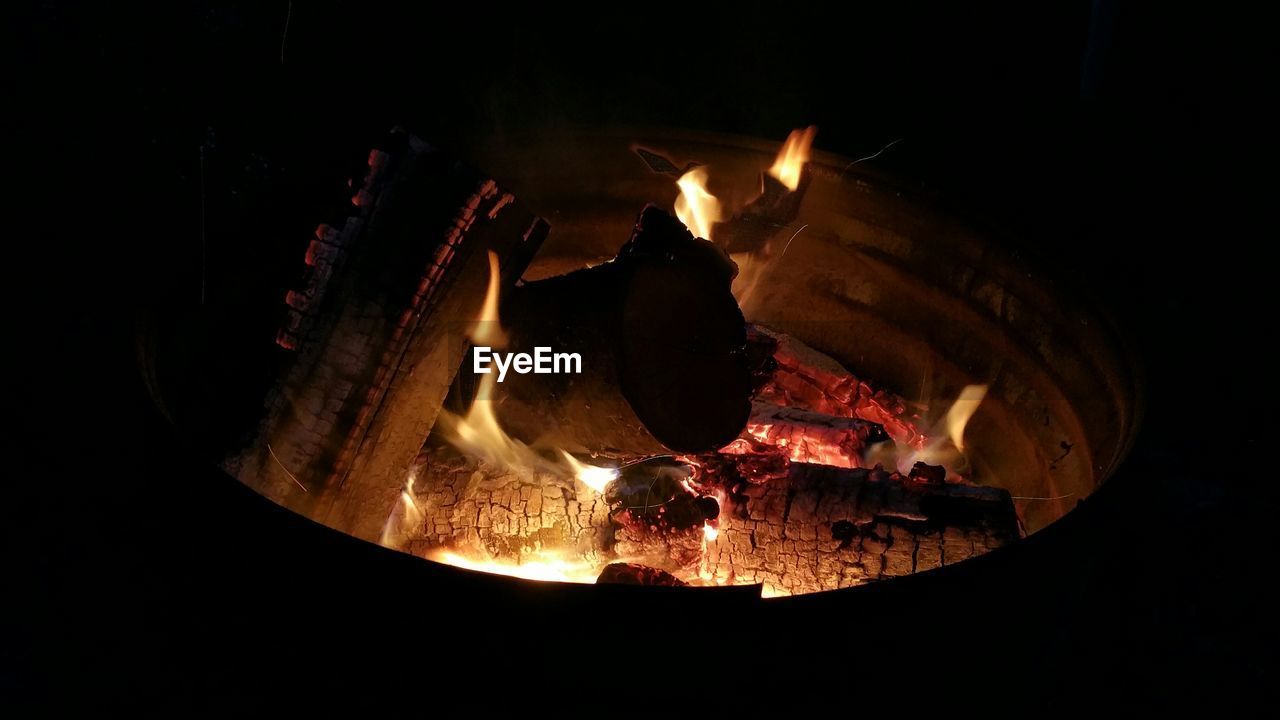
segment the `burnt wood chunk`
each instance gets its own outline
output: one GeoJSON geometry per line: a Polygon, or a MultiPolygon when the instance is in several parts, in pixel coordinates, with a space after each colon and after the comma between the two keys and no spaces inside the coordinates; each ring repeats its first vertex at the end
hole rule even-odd
{"type": "MultiPolygon", "coordinates": [[[[414,505],[402,507],[389,545],[429,558],[441,549],[505,561],[536,560],[541,552],[552,551],[568,561],[601,570],[612,562],[630,562],[666,572],[687,584],[763,584],[766,594],[795,594],[842,588],[953,564],[1012,542],[1021,534],[1010,495],[1002,489],[948,484],[922,484],[881,470],[844,469],[793,462],[785,473],[759,485],[744,483],[719,507],[714,538],[705,537],[697,522],[684,529],[636,522],[620,517],[620,497],[611,499],[559,474],[500,468],[442,447],[426,453],[411,492],[414,505]]],[[[718,482],[703,476],[695,486],[718,482]]]]}
{"type": "MultiPolygon", "coordinates": [[[[612,262],[516,287],[502,302],[501,315],[511,341],[506,351],[533,354],[536,347],[581,354],[581,374],[510,374],[494,388],[498,419],[510,434],[529,443],[542,443],[571,451],[629,456],[708,451],[728,443],[743,430],[750,412],[751,378],[745,354],[745,321],[729,289],[737,268],[716,246],[693,237],[680,222],[654,205],[641,212],[632,235],[612,262]]],[[[469,403],[479,380],[466,362],[458,379],[463,406],[469,403]]]]}
{"type": "Polygon", "coordinates": [[[504,275],[512,282],[524,271],[549,227],[490,178],[410,135],[394,131],[382,148],[369,154],[367,176],[356,188],[350,216],[338,230],[322,225],[299,262],[311,268],[306,286],[284,294],[288,317],[276,339],[284,368],[265,399],[262,419],[243,447],[224,460],[223,467],[263,495],[302,514],[363,539],[376,540],[403,487],[405,474],[432,427],[466,348],[465,330],[481,308],[487,285],[488,252],[498,255],[504,275]]]}
{"type": "Polygon", "coordinates": [[[718,538],[707,543],[704,568],[715,583],[762,583],[767,594],[793,594],[841,588],[950,565],[1007,544],[1020,536],[1018,521],[1009,493],[1001,489],[958,485],[929,485],[914,483],[883,472],[793,463],[787,477],[742,489],[746,502],[720,515],[718,538]]]}
{"type": "Polygon", "coordinates": [[[680,580],[670,573],[643,565],[634,563],[612,563],[604,568],[597,580],[600,584],[622,584],[677,587],[688,586],[686,582],[680,580]]]}
{"type": "Polygon", "coordinates": [[[854,469],[864,465],[864,455],[870,446],[890,440],[882,425],[858,418],[827,415],[792,407],[787,407],[756,401],[744,436],[777,448],[788,456],[792,461],[822,464],[854,469]]]}

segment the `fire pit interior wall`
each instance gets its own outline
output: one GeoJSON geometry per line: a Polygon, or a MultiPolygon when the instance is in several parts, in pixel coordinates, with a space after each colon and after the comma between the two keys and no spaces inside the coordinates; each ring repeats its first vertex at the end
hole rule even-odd
{"type": "MultiPolygon", "coordinates": [[[[741,278],[753,286],[739,296],[747,321],[785,332],[906,398],[923,418],[936,420],[969,384],[987,384],[989,392],[965,431],[967,450],[978,483],[1010,490],[1026,533],[1045,527],[1095,490],[1121,459],[1138,421],[1137,374],[1105,318],[1044,273],[1020,264],[985,232],[902,191],[846,159],[817,152],[808,166],[811,180],[784,253],[752,276],[746,267],[741,278]]],[[[730,205],[743,204],[759,191],[759,174],[777,153],[777,142],[683,132],[620,131],[512,139],[469,149],[467,154],[550,221],[554,229],[525,275],[526,280],[550,276],[610,259],[644,203],[671,201],[678,192],[670,176],[650,172],[638,158],[636,147],[659,151],[679,165],[700,162],[712,169],[710,190],[730,205]]]]}

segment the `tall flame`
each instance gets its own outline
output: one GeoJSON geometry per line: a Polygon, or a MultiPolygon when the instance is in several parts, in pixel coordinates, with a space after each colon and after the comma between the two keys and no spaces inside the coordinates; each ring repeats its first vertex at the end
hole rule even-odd
{"type": "Polygon", "coordinates": [[[964,388],[959,397],[948,411],[945,421],[948,436],[959,451],[964,452],[963,434],[967,424],[984,398],[988,389],[986,385],[969,385],[964,388]]]}
{"type": "Polygon", "coordinates": [[[674,205],[675,212],[679,220],[686,225],[694,236],[708,240],[712,239],[713,225],[725,219],[720,201],[707,190],[708,173],[705,167],[696,167],[685,173],[677,182],[681,192],[674,205]]]}
{"type": "MultiPolygon", "coordinates": [[[[598,493],[620,474],[618,469],[592,466],[580,462],[564,451],[559,451],[562,462],[547,458],[505,432],[496,417],[494,395],[496,385],[495,374],[489,373],[482,377],[477,395],[465,416],[459,417],[442,411],[440,426],[446,430],[446,439],[465,454],[481,458],[492,465],[512,471],[531,474],[539,472],[573,476],[598,493]]],[[[430,559],[468,569],[534,580],[593,583],[599,572],[598,563],[554,549],[540,547],[527,555],[522,552],[519,560],[490,558],[478,549],[441,550],[429,555],[430,559]]],[[[489,284],[479,318],[470,330],[469,337],[473,343],[502,347],[508,340],[500,324],[499,307],[501,275],[497,257],[492,251],[489,255],[489,284]]],[[[394,520],[400,519],[400,528],[422,525],[426,515],[414,501],[412,475],[402,496],[401,512],[389,518],[382,544],[396,548],[403,534],[392,527],[394,520]]]]}
{"type": "Polygon", "coordinates": [[[799,186],[802,172],[805,165],[809,160],[811,148],[817,130],[816,126],[810,126],[806,128],[793,130],[785,141],[768,173],[791,191],[795,191],[799,186]]]}
{"type": "Polygon", "coordinates": [[[489,282],[480,316],[470,332],[470,337],[475,344],[492,347],[504,347],[507,343],[507,338],[499,319],[499,294],[501,283],[501,272],[498,256],[492,251],[488,251],[489,267],[489,282]]]}

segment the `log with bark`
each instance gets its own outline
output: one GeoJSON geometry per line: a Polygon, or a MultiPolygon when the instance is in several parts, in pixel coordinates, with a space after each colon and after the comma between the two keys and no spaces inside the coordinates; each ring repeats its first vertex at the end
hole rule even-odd
{"type": "MultiPolygon", "coordinates": [[[[581,354],[581,374],[510,374],[494,388],[498,417],[509,434],[522,440],[578,452],[630,456],[710,451],[734,439],[745,426],[750,409],[751,382],[745,355],[745,321],[729,289],[737,268],[717,247],[693,237],[679,221],[653,205],[641,212],[632,235],[612,262],[516,287],[505,299],[500,312],[510,340],[508,351],[532,353],[536,347],[581,354]]],[[[457,382],[463,407],[468,405],[479,382],[466,362],[457,382]]]]}

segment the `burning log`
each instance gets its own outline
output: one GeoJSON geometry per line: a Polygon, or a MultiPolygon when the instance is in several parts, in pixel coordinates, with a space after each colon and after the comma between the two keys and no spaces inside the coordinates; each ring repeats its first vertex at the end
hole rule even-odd
{"type": "MultiPolygon", "coordinates": [[[[745,356],[745,321],[729,289],[737,267],[715,246],[696,239],[680,222],[653,205],[641,212],[632,236],[612,262],[517,287],[506,298],[500,312],[511,339],[511,349],[531,353],[538,347],[570,350],[581,354],[581,374],[512,374],[494,390],[501,423],[512,436],[577,452],[636,456],[712,450],[734,439],[743,430],[750,412],[751,382],[745,356]]],[[[459,379],[464,389],[478,384],[466,366],[459,379]]]]}
{"type": "Polygon", "coordinates": [[[264,495],[300,513],[361,538],[374,541],[400,496],[405,474],[434,423],[466,348],[462,318],[472,318],[485,297],[485,269],[490,253],[498,258],[504,279],[513,283],[528,265],[550,227],[490,178],[410,135],[395,130],[382,148],[368,155],[368,172],[352,199],[352,214],[338,230],[322,225],[301,259],[309,271],[307,285],[284,294],[288,318],[275,340],[287,357],[264,402],[263,413],[252,439],[223,461],[224,468],[264,495]]]}
{"type": "Polygon", "coordinates": [[[752,414],[745,433],[758,441],[780,449],[793,461],[847,468],[862,467],[865,452],[870,446],[890,440],[882,425],[857,418],[826,415],[806,410],[755,401],[752,406],[752,414]]]}
{"type": "Polygon", "coordinates": [[[949,565],[1009,543],[1020,535],[1011,496],[1003,489],[917,483],[878,469],[844,469],[797,463],[791,465],[788,477],[742,488],[745,504],[721,515],[718,536],[707,543],[704,577],[718,584],[762,583],[767,594],[789,594],[841,588],[949,565]]]}
{"type": "MultiPolygon", "coordinates": [[[[654,519],[664,513],[635,514],[621,505],[630,491],[602,495],[562,475],[500,468],[442,447],[427,453],[413,484],[403,507],[395,546],[427,558],[448,550],[503,563],[538,562],[552,556],[565,567],[574,568],[572,579],[588,582],[597,578],[606,564],[617,561],[642,565],[646,575],[660,571],[689,584],[763,584],[767,594],[791,594],[836,589],[953,564],[1007,544],[1019,536],[1018,521],[1008,492],[999,489],[918,481],[879,469],[848,469],[792,462],[785,473],[761,484],[737,483],[715,520],[717,532],[706,532],[694,516],[662,528],[654,519]]],[[[729,472],[710,478],[703,471],[695,486],[699,489],[729,481],[729,472]]],[[[612,580],[636,579],[636,573],[620,568],[606,571],[612,580]]],[[[701,497],[689,490],[690,508],[706,514],[701,497]]],[[[737,456],[713,455],[723,461],[737,456]]]]}
{"type": "Polygon", "coordinates": [[[611,563],[602,571],[596,582],[600,584],[623,584],[680,587],[689,585],[671,574],[661,570],[634,563],[611,563]]]}
{"type": "Polygon", "coordinates": [[[771,364],[762,366],[758,373],[756,400],[775,405],[797,408],[829,416],[861,419],[878,424],[900,445],[920,448],[923,438],[906,416],[906,405],[902,398],[862,381],[837,361],[788,335],[753,324],[748,331],[748,345],[758,357],[768,351],[771,364]]]}
{"type": "Polygon", "coordinates": [[[441,548],[504,561],[518,561],[534,558],[546,550],[553,550],[561,559],[582,565],[594,579],[600,565],[609,560],[614,531],[609,505],[602,496],[569,478],[554,473],[495,466],[485,461],[464,456],[447,447],[429,450],[420,455],[411,491],[406,491],[398,528],[390,528],[383,543],[399,547],[413,554],[430,557],[441,548]]]}

